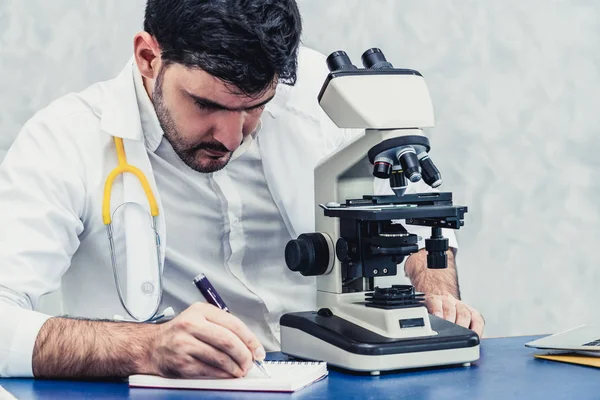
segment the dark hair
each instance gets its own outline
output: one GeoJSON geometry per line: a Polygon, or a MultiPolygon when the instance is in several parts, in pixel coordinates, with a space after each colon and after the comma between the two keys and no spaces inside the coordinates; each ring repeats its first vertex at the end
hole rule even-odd
{"type": "Polygon", "coordinates": [[[246,95],[259,95],[272,85],[276,78],[282,83],[294,85],[296,81],[297,54],[302,28],[301,17],[295,0],[148,0],[145,11],[144,30],[155,37],[161,48],[163,61],[167,64],[179,63],[189,67],[199,68],[232,86],[246,95]]]}

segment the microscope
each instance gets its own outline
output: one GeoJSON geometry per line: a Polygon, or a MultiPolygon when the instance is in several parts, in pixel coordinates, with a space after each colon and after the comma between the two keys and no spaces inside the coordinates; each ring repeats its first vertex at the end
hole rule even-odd
{"type": "Polygon", "coordinates": [[[284,314],[280,320],[282,353],[298,358],[323,361],[343,369],[370,373],[445,365],[468,365],[479,358],[479,337],[475,332],[429,314],[424,304],[424,293],[417,293],[412,285],[375,286],[375,278],[397,275],[397,267],[407,256],[418,251],[419,237],[405,228],[412,225],[431,227],[431,236],[425,240],[428,269],[447,269],[448,239],[443,237],[442,228],[458,229],[463,226],[467,207],[452,204],[452,193],[434,191],[406,193],[410,183],[424,182],[435,190],[442,184],[441,174],[429,156],[430,144],[422,129],[434,126],[433,107],[425,81],[419,71],[394,68],[380,49],[373,48],[365,51],[361,58],[364,68],[357,68],[344,51],[336,51],[327,58],[329,73],[318,97],[319,105],[339,128],[360,129],[362,133],[343,148],[321,161],[315,170],[315,190],[316,232],[303,234],[286,244],[285,258],[288,268],[303,275],[317,277],[317,310],[284,314]],[[375,178],[387,180],[391,189],[387,195],[373,195],[375,178]]]}

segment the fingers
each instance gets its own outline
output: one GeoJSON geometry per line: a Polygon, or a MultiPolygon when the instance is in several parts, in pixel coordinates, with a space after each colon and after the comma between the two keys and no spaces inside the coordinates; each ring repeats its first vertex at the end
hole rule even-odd
{"type": "Polygon", "coordinates": [[[456,324],[465,328],[469,328],[471,324],[471,312],[465,304],[461,302],[457,302],[455,307],[456,313],[456,324]]]}
{"type": "Polygon", "coordinates": [[[205,377],[227,379],[233,377],[228,373],[222,370],[206,364],[194,364],[194,366],[190,372],[188,373],[187,377],[192,378],[200,378],[205,377]]]}
{"type": "Polygon", "coordinates": [[[255,359],[263,360],[265,356],[265,350],[258,339],[243,322],[233,315],[210,305],[201,303],[196,306],[200,308],[207,320],[223,327],[234,333],[245,345],[251,352],[255,359]]]}
{"type": "Polygon", "coordinates": [[[457,311],[456,308],[456,301],[453,296],[448,295],[443,297],[443,305],[444,319],[445,319],[451,322],[456,322],[457,311]]]}
{"type": "Polygon", "coordinates": [[[426,298],[425,303],[429,313],[445,319],[458,325],[472,330],[477,333],[480,337],[483,333],[485,322],[481,314],[470,306],[458,300],[451,295],[442,296],[440,295],[431,295],[426,298]]]}
{"type": "MultiPolygon", "coordinates": [[[[188,354],[201,363],[196,363],[199,369],[198,373],[217,370],[225,373],[225,377],[244,377],[252,364],[251,357],[249,357],[249,352],[246,348],[247,355],[250,360],[249,366],[246,362],[245,367],[240,366],[239,362],[228,353],[219,348],[216,343],[205,340],[204,342],[200,341],[191,341],[186,352],[188,354]],[[202,364],[206,364],[206,368],[202,367],[202,364]]],[[[226,342],[223,339],[221,343],[226,342]]],[[[239,345],[243,347],[240,341],[239,345]]],[[[191,372],[195,372],[193,368],[191,372]]],[[[223,374],[218,375],[223,376],[223,374]]]]}
{"type": "Polygon", "coordinates": [[[484,330],[485,322],[482,315],[471,307],[467,307],[470,309],[471,315],[471,323],[469,328],[474,331],[481,337],[483,333],[484,330]]]}
{"type": "Polygon", "coordinates": [[[428,309],[429,313],[436,316],[440,318],[444,317],[443,307],[443,303],[440,297],[436,296],[431,296],[427,298],[426,297],[425,304],[428,309]]]}
{"type": "MultiPolygon", "coordinates": [[[[227,378],[244,376],[244,373],[237,363],[228,355],[208,344],[198,340],[189,333],[191,323],[184,322],[169,323],[157,339],[151,359],[152,365],[140,373],[149,373],[172,378],[205,377],[227,378]]],[[[204,319],[204,324],[208,323],[204,319]]]]}
{"type": "Polygon", "coordinates": [[[194,347],[198,354],[197,359],[205,360],[214,366],[220,368],[229,373],[235,376],[242,376],[251,369],[253,357],[249,349],[236,334],[220,325],[205,320],[204,323],[197,325],[190,325],[188,332],[199,341],[198,345],[194,347]],[[208,358],[205,359],[204,350],[208,351],[208,358]]]}
{"type": "Polygon", "coordinates": [[[225,379],[235,377],[235,375],[232,375],[219,368],[204,362],[200,361],[196,358],[190,355],[190,356],[183,358],[177,363],[166,368],[163,375],[166,377],[173,378],[190,379],[207,377],[214,378],[221,378],[225,379]]]}

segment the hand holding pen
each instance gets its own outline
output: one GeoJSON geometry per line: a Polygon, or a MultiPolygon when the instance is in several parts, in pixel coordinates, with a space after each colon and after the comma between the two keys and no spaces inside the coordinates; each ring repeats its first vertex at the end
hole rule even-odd
{"type": "MultiPolygon", "coordinates": [[[[208,279],[204,274],[200,274],[194,278],[193,282],[207,301],[207,302],[220,309],[230,313],[230,311],[221,297],[217,292],[208,279]]],[[[264,349],[262,354],[256,354],[256,351],[253,355],[253,361],[257,368],[262,371],[265,375],[270,376],[262,361],[264,357],[264,349]]]]}
{"type": "Polygon", "coordinates": [[[131,347],[125,350],[135,356],[132,366],[132,373],[156,375],[171,378],[239,378],[247,375],[253,367],[253,360],[263,359],[265,355],[264,349],[259,340],[242,321],[231,314],[205,302],[199,302],[192,305],[171,320],[161,324],[143,324],[131,347]]]}

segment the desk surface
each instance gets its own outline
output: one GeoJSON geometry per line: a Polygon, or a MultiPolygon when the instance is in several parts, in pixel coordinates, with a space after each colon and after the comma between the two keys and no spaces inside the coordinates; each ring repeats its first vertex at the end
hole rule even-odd
{"type": "Polygon", "coordinates": [[[457,399],[493,399],[508,398],[547,399],[600,398],[600,371],[594,368],[548,361],[533,358],[533,350],[523,346],[532,336],[482,340],[480,359],[470,367],[458,367],[408,371],[382,375],[378,377],[352,375],[331,369],[328,378],[293,394],[226,392],[201,392],[190,390],[162,390],[135,388],[130,389],[126,383],[101,383],[42,381],[19,379],[0,379],[0,385],[19,399],[64,399],[68,398],[121,399],[190,399],[194,398],[211,399],[362,399],[457,399]]]}

